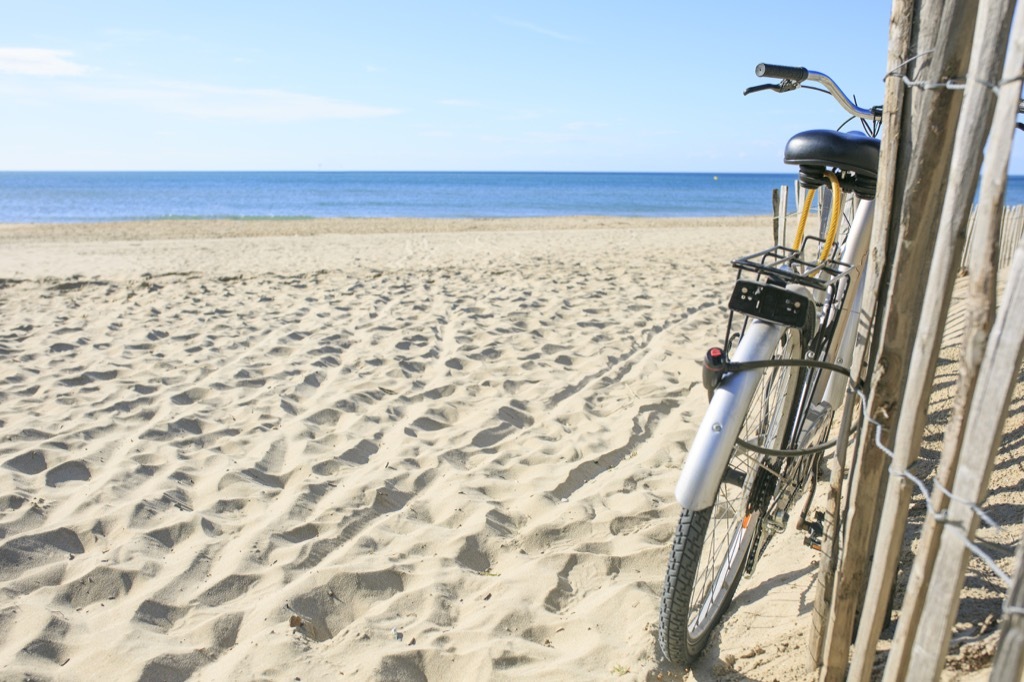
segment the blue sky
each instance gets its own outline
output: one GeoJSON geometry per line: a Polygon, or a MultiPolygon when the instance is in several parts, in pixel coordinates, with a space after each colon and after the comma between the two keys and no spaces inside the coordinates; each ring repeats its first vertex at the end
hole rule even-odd
{"type": "Polygon", "coordinates": [[[759,82],[752,72],[758,61],[802,65],[829,73],[864,104],[880,103],[883,94],[890,2],[873,0],[856,3],[652,2],[416,2],[405,0],[250,2],[0,0],[0,169],[11,170],[498,170],[787,172],[780,158],[785,139],[800,129],[837,126],[846,117],[828,97],[810,91],[742,97],[743,87],[759,82]]]}

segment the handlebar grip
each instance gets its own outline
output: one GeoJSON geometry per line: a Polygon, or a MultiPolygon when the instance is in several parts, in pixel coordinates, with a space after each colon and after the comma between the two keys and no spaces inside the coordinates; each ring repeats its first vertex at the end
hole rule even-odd
{"type": "Polygon", "coordinates": [[[803,67],[794,67],[774,65],[762,63],[755,68],[755,73],[758,77],[773,78],[777,78],[791,80],[799,83],[807,79],[808,75],[808,70],[803,67]]]}

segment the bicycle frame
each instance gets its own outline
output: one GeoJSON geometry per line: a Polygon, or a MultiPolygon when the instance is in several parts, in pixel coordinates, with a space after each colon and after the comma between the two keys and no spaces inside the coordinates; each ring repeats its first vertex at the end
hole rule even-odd
{"type": "MultiPolygon", "coordinates": [[[[683,465],[675,490],[675,497],[683,507],[694,510],[704,510],[713,504],[719,483],[729,462],[745,414],[764,369],[757,369],[733,373],[724,379],[714,392],[707,412],[699,427],[683,465]]],[[[865,272],[867,266],[873,215],[873,200],[865,200],[858,206],[839,259],[851,266],[846,286],[854,295],[846,296],[841,310],[824,310],[824,315],[839,315],[835,337],[839,341],[830,347],[828,362],[846,367],[855,381],[861,365],[852,358],[856,346],[865,272]]],[[[752,320],[731,359],[737,362],[769,360],[785,330],[784,326],[761,320],[752,320]]],[[[812,399],[809,411],[821,415],[830,414],[840,406],[845,394],[847,377],[833,373],[823,387],[819,387],[812,399]]],[[[801,431],[800,441],[807,444],[823,424],[812,423],[801,431]]]]}

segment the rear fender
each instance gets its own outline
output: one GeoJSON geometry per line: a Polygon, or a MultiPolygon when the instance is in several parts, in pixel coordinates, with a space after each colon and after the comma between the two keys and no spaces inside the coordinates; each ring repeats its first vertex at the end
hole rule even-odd
{"type": "MultiPolygon", "coordinates": [[[[715,391],[706,414],[691,445],[675,489],[675,497],[682,506],[691,510],[702,510],[712,505],[751,400],[764,369],[755,369],[735,373],[727,376],[715,391]]],[[[748,327],[730,361],[743,362],[770,359],[785,330],[783,326],[755,319],[748,327]]]]}

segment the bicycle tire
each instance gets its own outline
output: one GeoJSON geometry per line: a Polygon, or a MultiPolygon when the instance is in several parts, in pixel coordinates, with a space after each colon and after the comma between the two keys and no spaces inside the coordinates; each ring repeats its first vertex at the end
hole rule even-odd
{"type": "MultiPolygon", "coordinates": [[[[729,607],[742,575],[748,568],[748,558],[760,533],[761,512],[773,494],[773,478],[761,468],[762,456],[735,446],[730,457],[730,463],[718,484],[715,500],[711,506],[703,510],[682,509],[673,539],[661,600],[659,619],[659,644],[666,657],[677,665],[688,666],[702,653],[711,634],[729,607]]],[[[745,408],[739,439],[777,448],[782,447],[789,434],[796,390],[797,369],[791,366],[777,366],[764,369],[749,404],[745,408]]],[[[782,338],[771,357],[788,359],[799,353],[798,331],[790,330],[782,338]]]]}

